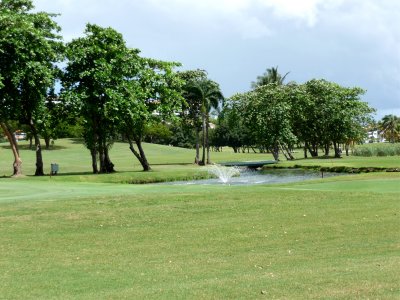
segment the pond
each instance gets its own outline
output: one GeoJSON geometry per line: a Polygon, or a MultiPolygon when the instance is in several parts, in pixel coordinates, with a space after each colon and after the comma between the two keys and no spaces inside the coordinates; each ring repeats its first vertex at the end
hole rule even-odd
{"type": "Polygon", "coordinates": [[[237,185],[253,185],[262,184],[285,183],[295,182],[323,178],[335,176],[344,175],[341,173],[330,173],[324,172],[323,174],[319,171],[296,169],[277,169],[257,170],[253,170],[245,168],[229,167],[225,167],[214,165],[209,168],[208,172],[218,177],[217,178],[198,180],[184,181],[168,182],[162,184],[177,185],[214,185],[218,184],[237,185]]]}

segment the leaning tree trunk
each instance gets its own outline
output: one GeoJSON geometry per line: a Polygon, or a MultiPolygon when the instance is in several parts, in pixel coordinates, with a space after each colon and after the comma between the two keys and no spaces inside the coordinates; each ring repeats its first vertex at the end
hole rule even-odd
{"type": "Polygon", "coordinates": [[[13,171],[13,176],[17,176],[22,175],[22,161],[19,154],[18,145],[14,135],[11,132],[10,128],[7,124],[2,122],[0,125],[6,135],[8,139],[14,156],[13,171]]]}
{"type": "Polygon", "coordinates": [[[128,140],[130,147],[129,147],[131,151],[141,164],[143,169],[143,171],[150,171],[151,169],[150,165],[147,159],[143,149],[142,144],[140,139],[135,139],[135,143],[138,149],[138,150],[135,149],[133,143],[133,142],[129,137],[128,140]]]}
{"type": "Polygon", "coordinates": [[[271,152],[274,158],[274,160],[279,161],[279,148],[278,144],[275,144],[274,146],[270,148],[270,152],[271,152]]]}
{"type": "Polygon", "coordinates": [[[36,167],[35,176],[43,176],[44,174],[43,164],[42,151],[39,136],[35,125],[34,124],[33,120],[31,119],[29,124],[34,138],[36,151],[36,167]]]}
{"type": "Polygon", "coordinates": [[[308,143],[306,143],[306,145],[310,154],[311,154],[311,157],[318,157],[318,148],[316,144],[317,143],[311,143],[311,145],[308,143]]]}
{"type": "Polygon", "coordinates": [[[282,145],[280,144],[281,147],[287,160],[294,160],[294,158],[289,148],[286,144],[282,144],[282,145]]]}

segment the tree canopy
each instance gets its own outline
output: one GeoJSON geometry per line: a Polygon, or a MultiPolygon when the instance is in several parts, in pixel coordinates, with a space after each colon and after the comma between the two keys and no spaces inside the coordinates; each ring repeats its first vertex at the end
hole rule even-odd
{"type": "MultiPolygon", "coordinates": [[[[23,124],[29,125],[35,138],[36,152],[36,175],[43,175],[43,164],[37,123],[39,122],[48,90],[53,87],[57,72],[56,63],[61,60],[63,52],[63,45],[58,34],[60,28],[53,19],[55,15],[42,12],[32,12],[33,5],[31,0],[2,0],[0,4],[0,102],[1,109],[0,116],[2,122],[9,120],[17,120],[23,124]]],[[[14,173],[19,172],[17,158],[14,164],[14,173]]]]}
{"type": "Polygon", "coordinates": [[[117,136],[125,137],[129,142],[131,150],[147,172],[150,168],[141,145],[146,125],[155,114],[170,115],[176,108],[181,107],[180,86],[180,81],[172,69],[179,64],[159,61],[140,57],[138,49],[132,49],[127,47],[122,35],[111,28],[103,28],[96,25],[88,24],[85,33],[85,37],[76,39],[67,44],[67,56],[68,60],[63,79],[63,85],[65,89],[62,95],[67,105],[74,108],[75,112],[84,118],[84,133],[85,143],[91,153],[93,172],[105,173],[114,171],[113,165],[109,156],[109,150],[117,136]],[[97,159],[101,163],[98,170],[97,159]],[[133,147],[135,142],[139,150],[133,147]]]}
{"type": "Polygon", "coordinates": [[[253,137],[254,146],[267,149],[273,153],[275,159],[279,159],[279,153],[283,153],[287,158],[292,159],[290,150],[295,144],[303,143],[306,155],[308,151],[312,156],[318,156],[318,149],[325,149],[325,155],[329,155],[329,149],[333,145],[335,158],[341,156],[340,144],[347,144],[361,141],[365,134],[365,127],[371,120],[371,114],[375,111],[359,98],[365,92],[361,89],[356,87],[352,88],[343,87],[329,81],[313,79],[301,85],[295,84],[281,85],[277,83],[270,83],[259,87],[249,92],[235,95],[229,100],[230,106],[234,111],[237,119],[253,137]]]}

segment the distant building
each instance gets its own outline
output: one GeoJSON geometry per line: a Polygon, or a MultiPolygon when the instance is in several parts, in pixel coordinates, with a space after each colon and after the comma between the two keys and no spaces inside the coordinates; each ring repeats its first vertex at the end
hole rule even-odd
{"type": "Polygon", "coordinates": [[[365,143],[377,143],[386,142],[386,139],[382,136],[380,131],[376,130],[372,130],[367,132],[368,137],[365,139],[365,143]]]}

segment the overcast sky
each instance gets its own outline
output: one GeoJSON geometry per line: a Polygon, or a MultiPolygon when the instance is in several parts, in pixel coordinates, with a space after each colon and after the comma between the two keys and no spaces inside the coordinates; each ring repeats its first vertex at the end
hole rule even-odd
{"type": "Polygon", "coordinates": [[[183,63],[183,69],[205,69],[211,78],[219,83],[225,96],[229,97],[238,92],[248,91],[252,82],[268,68],[278,66],[280,73],[290,72],[286,80],[302,83],[314,78],[333,81],[345,86],[358,86],[368,91],[362,99],[378,110],[377,119],[387,114],[400,115],[400,1],[395,0],[126,0],[33,0],[37,10],[62,14],[56,19],[61,26],[65,42],[83,35],[86,22],[112,27],[123,34],[128,46],[140,49],[142,56],[183,63]]]}

